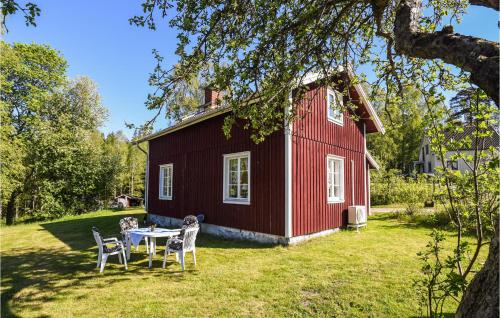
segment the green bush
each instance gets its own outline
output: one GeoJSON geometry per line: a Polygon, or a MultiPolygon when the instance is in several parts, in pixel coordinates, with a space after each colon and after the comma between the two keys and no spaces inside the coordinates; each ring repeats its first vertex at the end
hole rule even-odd
{"type": "Polygon", "coordinates": [[[423,205],[425,201],[432,200],[432,184],[427,179],[425,175],[418,175],[414,177],[406,177],[399,175],[397,170],[391,170],[389,171],[382,171],[372,174],[371,181],[371,205],[378,205],[401,204],[414,204],[423,205]]]}

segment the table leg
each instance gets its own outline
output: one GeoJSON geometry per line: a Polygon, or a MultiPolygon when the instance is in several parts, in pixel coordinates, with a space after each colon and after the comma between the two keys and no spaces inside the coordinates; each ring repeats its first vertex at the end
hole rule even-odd
{"type": "Polygon", "coordinates": [[[154,251],[156,247],[155,246],[156,241],[155,237],[150,237],[150,242],[149,259],[149,268],[152,268],[152,259],[154,251]]]}
{"type": "Polygon", "coordinates": [[[130,260],[131,248],[131,242],[130,235],[127,234],[126,237],[126,254],[127,260],[130,260]]]}

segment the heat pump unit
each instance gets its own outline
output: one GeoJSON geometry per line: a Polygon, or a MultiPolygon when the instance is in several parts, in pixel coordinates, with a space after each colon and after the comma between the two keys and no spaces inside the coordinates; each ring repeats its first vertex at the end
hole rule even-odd
{"type": "Polygon", "coordinates": [[[366,206],[349,206],[348,209],[348,227],[353,227],[357,228],[359,227],[366,226],[367,220],[366,206]]]}

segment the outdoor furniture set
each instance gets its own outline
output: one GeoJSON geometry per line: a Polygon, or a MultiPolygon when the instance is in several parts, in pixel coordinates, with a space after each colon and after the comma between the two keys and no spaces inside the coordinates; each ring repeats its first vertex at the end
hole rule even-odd
{"type": "Polygon", "coordinates": [[[196,251],[195,242],[199,227],[198,220],[194,215],[189,215],[184,218],[182,229],[171,229],[159,228],[154,224],[148,227],[143,228],[139,228],[137,219],[132,217],[124,217],[119,223],[123,240],[119,240],[115,237],[103,238],[99,230],[95,227],[91,228],[98,247],[98,254],[97,267],[103,272],[108,257],[112,255],[118,255],[119,262],[124,264],[127,270],[127,260],[130,260],[131,249],[132,245],[138,250],[141,241],[145,241],[146,251],[149,255],[149,268],[152,268],[152,259],[156,252],[156,238],[168,238],[165,246],[165,250],[163,258],[163,268],[165,268],[168,255],[175,254],[177,262],[180,262],[183,272],[185,267],[185,255],[190,251],[193,255],[194,264],[196,265],[196,251]]]}

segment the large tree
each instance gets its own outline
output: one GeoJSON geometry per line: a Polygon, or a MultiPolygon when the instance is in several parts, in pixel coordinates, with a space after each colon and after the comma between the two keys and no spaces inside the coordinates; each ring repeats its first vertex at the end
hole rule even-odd
{"type": "Polygon", "coordinates": [[[0,50],[2,57],[0,61],[0,110],[2,122],[1,140],[2,164],[1,174],[2,188],[2,205],[6,207],[7,224],[11,224],[15,216],[15,206],[17,198],[29,187],[33,176],[35,172],[32,166],[26,163],[28,150],[35,134],[33,127],[43,123],[40,116],[50,95],[54,93],[65,82],[66,62],[57,52],[47,46],[18,44],[10,45],[0,41],[0,50]]]}
{"type": "Polygon", "coordinates": [[[106,111],[103,106],[96,86],[90,79],[85,77],[69,80],[66,76],[67,63],[58,52],[47,46],[32,44],[8,44],[0,42],[2,57],[0,64],[1,83],[0,87],[1,143],[0,151],[2,167],[0,174],[2,185],[2,205],[6,207],[5,214],[7,224],[13,224],[18,211],[33,217],[54,217],[69,213],[80,213],[96,206],[97,198],[96,178],[99,165],[99,150],[95,142],[98,128],[106,117],[106,111]]]}
{"type": "MultiPolygon", "coordinates": [[[[166,0],[145,0],[142,5],[144,14],[131,18],[130,22],[155,29],[158,17],[169,18],[169,26],[178,30],[178,43],[176,52],[180,57],[178,69],[161,69],[161,58],[154,75],[159,80],[154,83],[157,89],[150,105],[160,110],[168,106],[165,102],[182,80],[202,71],[214,87],[225,91],[224,102],[231,107],[233,116],[227,118],[224,129],[227,135],[236,117],[245,119],[256,141],[260,141],[299,113],[298,104],[293,103],[289,112],[289,93],[295,88],[300,87],[305,77],[312,72],[319,73],[325,84],[334,85],[330,80],[333,70],[356,68],[359,64],[368,63],[374,67],[378,78],[377,82],[386,92],[387,103],[391,102],[392,96],[404,94],[404,88],[410,84],[420,90],[426,100],[434,105],[444,102],[443,90],[458,90],[466,81],[482,89],[499,106],[499,43],[471,36],[455,33],[451,25],[445,25],[444,21],[457,24],[469,5],[479,5],[496,11],[500,9],[498,1],[484,0],[454,1],[391,0],[289,1],[208,1],[184,0],[173,2],[166,0]]],[[[481,315],[498,316],[498,295],[483,295],[474,291],[482,290],[492,292],[496,290],[497,280],[485,281],[480,274],[471,284],[461,303],[481,304],[484,297],[492,300],[484,305],[481,315]],[[483,283],[483,289],[476,287],[483,283]]],[[[489,258],[482,272],[498,274],[497,244],[491,244],[489,258]]],[[[475,307],[461,305],[458,314],[475,307]]],[[[357,81],[356,76],[342,78],[346,81],[357,81]]],[[[492,241],[498,240],[498,231],[492,241]]],[[[496,28],[496,22],[489,27],[496,28]]]]}
{"type": "MultiPolygon", "coordinates": [[[[469,5],[481,6],[498,11],[500,6],[497,0],[428,1],[423,4],[421,0],[399,0],[281,1],[277,0],[255,1],[144,0],[142,7],[144,14],[131,18],[130,22],[155,29],[157,18],[169,18],[169,25],[178,30],[178,44],[176,52],[180,57],[178,68],[161,69],[161,57],[152,77],[156,92],[150,96],[149,107],[161,110],[168,106],[168,100],[182,82],[201,72],[210,80],[212,86],[225,91],[224,100],[232,109],[233,116],[226,121],[225,130],[227,134],[236,117],[245,118],[257,142],[282,127],[286,119],[292,119],[299,112],[294,103],[290,112],[283,112],[289,107],[289,92],[300,85],[305,76],[312,71],[319,73],[327,85],[333,70],[342,65],[345,70],[363,63],[370,63],[375,67],[379,80],[389,99],[395,91],[402,95],[407,84],[415,85],[429,99],[444,99],[441,89],[456,89],[456,84],[466,80],[482,89],[499,106],[499,43],[471,36],[455,33],[451,25],[444,25],[443,21],[458,22],[469,5]],[[252,103],[258,95],[258,103],[252,103]]],[[[498,259],[494,250],[498,244],[491,244],[489,258],[483,270],[487,273],[498,271],[498,259]]],[[[498,315],[498,295],[489,295],[495,302],[486,304],[488,316],[498,315]]],[[[467,291],[462,302],[479,303],[481,294],[467,291]]],[[[474,279],[469,290],[481,290],[474,287],[483,281],[474,279]]],[[[496,285],[497,281],[489,280],[487,284],[496,285]]],[[[343,78],[348,82],[357,78],[343,78]]],[[[16,1],[2,0],[3,4],[16,1]]]]}

